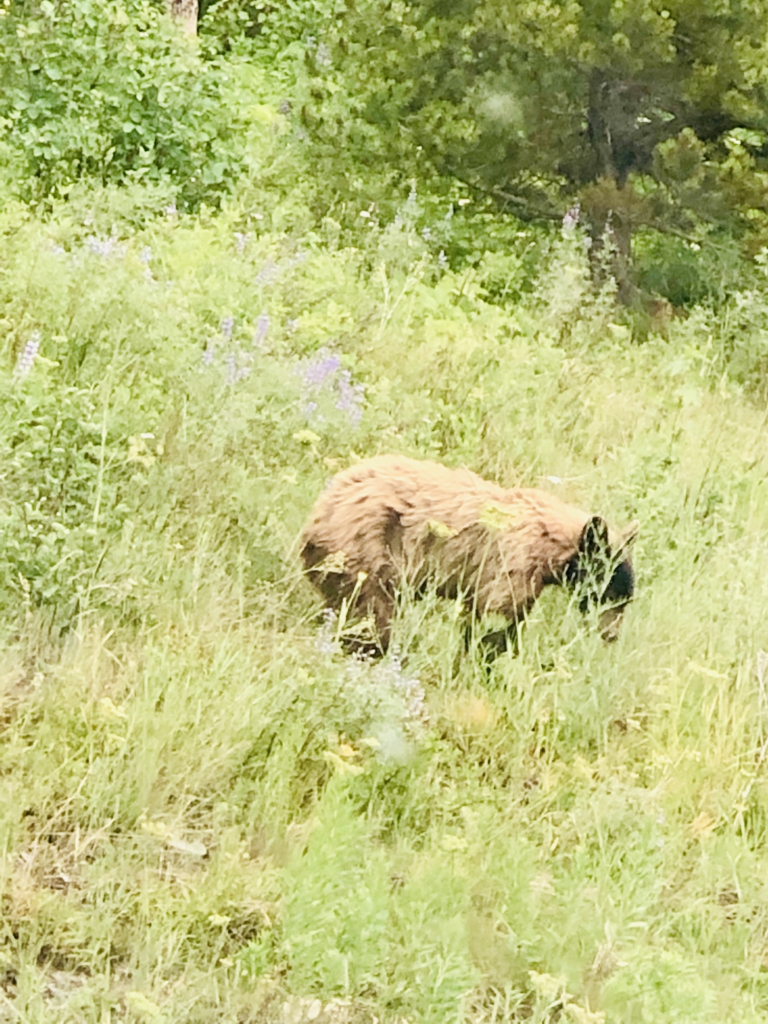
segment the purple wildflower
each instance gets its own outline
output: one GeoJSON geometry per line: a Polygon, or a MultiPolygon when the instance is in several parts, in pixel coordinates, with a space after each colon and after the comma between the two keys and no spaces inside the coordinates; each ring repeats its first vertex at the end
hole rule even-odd
{"type": "Polygon", "coordinates": [[[413,735],[430,722],[424,690],[417,676],[409,674],[403,665],[401,655],[393,649],[385,660],[376,662],[363,655],[349,660],[345,667],[345,674],[349,685],[361,694],[373,699],[374,706],[378,705],[376,717],[384,717],[377,730],[377,738],[380,743],[379,756],[388,759],[400,759],[408,755],[408,734],[413,735]]]}
{"type": "Polygon", "coordinates": [[[403,700],[406,717],[415,723],[426,724],[428,716],[424,690],[417,676],[411,676],[405,671],[400,653],[396,650],[392,650],[387,660],[378,664],[376,668],[377,681],[387,686],[403,700]]]}
{"type": "Polygon", "coordinates": [[[348,370],[344,370],[339,373],[338,384],[339,397],[335,407],[347,414],[353,425],[358,426],[362,420],[363,412],[363,400],[364,388],[362,384],[352,382],[351,375],[348,370]]]}
{"type": "Polygon", "coordinates": [[[236,357],[240,365],[236,375],[238,381],[247,379],[250,375],[254,359],[253,354],[249,352],[237,351],[236,357]]]}
{"type": "Polygon", "coordinates": [[[298,327],[298,318],[292,318],[286,321],[286,332],[293,334],[298,327]]]}
{"type": "Polygon", "coordinates": [[[225,357],[225,364],[227,369],[226,378],[226,383],[232,386],[236,383],[238,375],[236,360],[235,354],[231,353],[225,357]]]}
{"type": "Polygon", "coordinates": [[[118,258],[122,258],[125,253],[125,247],[117,244],[117,239],[114,235],[104,239],[100,239],[92,235],[86,238],[85,243],[88,248],[92,253],[105,259],[113,255],[118,258]]]}
{"type": "Polygon", "coordinates": [[[270,318],[268,314],[263,313],[258,317],[256,329],[253,341],[254,346],[262,349],[270,326],[270,318]]]}
{"type": "Polygon", "coordinates": [[[239,253],[243,253],[250,239],[250,233],[244,233],[238,231],[234,233],[235,245],[236,251],[239,253]]]}
{"type": "Polygon", "coordinates": [[[320,390],[325,384],[327,380],[341,368],[341,362],[339,356],[324,349],[319,352],[317,356],[306,365],[303,372],[303,379],[305,386],[312,390],[320,390]]]}
{"type": "Polygon", "coordinates": [[[338,622],[338,618],[334,609],[328,607],[323,610],[323,622],[318,633],[316,640],[316,648],[321,654],[330,655],[334,654],[337,650],[336,635],[338,622]]]}
{"type": "Polygon", "coordinates": [[[221,334],[227,341],[231,340],[234,326],[234,319],[231,315],[223,319],[221,323],[221,334]]]}
{"type": "Polygon", "coordinates": [[[300,368],[304,393],[303,406],[305,414],[308,418],[317,413],[318,403],[313,399],[322,392],[334,394],[336,398],[336,408],[345,413],[354,426],[359,425],[363,414],[363,385],[353,382],[350,371],[342,368],[340,357],[325,347],[300,368]]]}
{"type": "Polygon", "coordinates": [[[291,111],[291,104],[289,100],[283,99],[279,105],[278,110],[281,115],[286,116],[290,115],[291,111]]]}
{"type": "Polygon", "coordinates": [[[277,279],[280,273],[279,267],[273,259],[268,258],[257,274],[255,280],[257,284],[262,284],[266,285],[271,284],[277,279]]]}
{"type": "Polygon", "coordinates": [[[27,377],[32,367],[38,352],[41,341],[41,336],[40,331],[36,330],[31,334],[17,361],[15,372],[16,377],[22,380],[27,377]]]}
{"type": "Polygon", "coordinates": [[[210,343],[204,351],[202,357],[202,364],[204,367],[213,365],[215,355],[213,346],[210,343]]]}
{"type": "Polygon", "coordinates": [[[580,204],[578,199],[574,204],[564,215],[562,221],[562,230],[564,235],[571,234],[579,223],[580,211],[580,204]]]}

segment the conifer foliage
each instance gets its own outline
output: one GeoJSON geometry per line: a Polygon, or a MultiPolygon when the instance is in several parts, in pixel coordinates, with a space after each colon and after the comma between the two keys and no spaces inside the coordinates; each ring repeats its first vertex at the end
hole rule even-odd
{"type": "MultiPolygon", "coordinates": [[[[558,220],[576,203],[596,243],[609,227],[615,251],[614,268],[623,298],[631,296],[630,264],[632,235],[642,227],[691,236],[715,225],[765,232],[766,202],[764,196],[768,59],[764,26],[768,17],[768,3],[729,0],[713,5],[681,0],[662,3],[645,0],[532,0],[511,4],[502,0],[393,0],[374,0],[336,20],[323,44],[327,54],[333,34],[333,63],[362,125],[376,128],[378,153],[402,164],[422,152],[441,174],[452,175],[494,196],[500,205],[525,219],[558,220]]],[[[304,113],[307,124],[319,133],[339,126],[328,106],[336,91],[316,84],[304,113]]]]}

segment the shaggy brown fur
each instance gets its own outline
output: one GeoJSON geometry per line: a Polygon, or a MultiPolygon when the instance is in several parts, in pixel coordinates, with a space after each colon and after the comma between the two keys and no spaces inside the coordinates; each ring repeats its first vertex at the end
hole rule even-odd
{"type": "MultiPolygon", "coordinates": [[[[605,521],[578,510],[545,491],[518,488],[506,490],[465,469],[454,470],[435,463],[394,455],[374,457],[338,474],[318,499],[301,534],[301,553],[309,578],[337,611],[346,600],[349,613],[373,616],[382,651],[388,644],[397,588],[405,583],[419,590],[431,582],[443,597],[463,595],[468,612],[475,616],[498,611],[513,625],[518,623],[548,584],[567,583],[576,587],[590,577],[598,588],[591,602],[623,605],[632,597],[633,579],[628,559],[617,568],[614,560],[634,536],[634,527],[609,539],[605,521]],[[614,583],[619,567],[624,571],[617,587],[614,583]]],[[[581,596],[585,611],[591,597],[581,596]]],[[[616,611],[606,629],[617,623],[616,611]]]]}

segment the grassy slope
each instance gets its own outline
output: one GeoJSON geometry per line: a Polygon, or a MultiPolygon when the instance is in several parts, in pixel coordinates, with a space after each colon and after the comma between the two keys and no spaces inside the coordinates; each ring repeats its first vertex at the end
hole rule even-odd
{"type": "Polygon", "coordinates": [[[3,894],[0,1019],[31,1021],[396,1021],[757,1022],[768,1012],[766,890],[768,695],[756,665],[766,637],[768,494],[763,412],[725,382],[712,382],[703,320],[672,324],[669,340],[630,346],[602,304],[585,296],[578,257],[565,242],[531,303],[506,313],[485,303],[473,279],[440,272],[406,231],[372,232],[367,249],[337,252],[323,236],[297,243],[281,230],[280,209],[254,221],[235,209],[215,220],[157,217],[106,256],[90,250],[111,231],[108,206],[88,228],[74,212],[43,226],[19,211],[5,214],[0,284],[6,342],[1,409],[4,640],[0,660],[0,803],[3,894]],[[639,593],[618,643],[609,648],[584,631],[561,593],[548,596],[535,609],[518,659],[501,658],[488,679],[470,657],[455,666],[460,633],[451,607],[432,602],[405,609],[398,629],[407,667],[354,667],[317,636],[317,603],[299,578],[292,546],[303,517],[328,474],[359,456],[389,449],[437,457],[511,483],[541,483],[621,524],[637,516],[639,593]],[[301,362],[327,344],[368,391],[362,424],[355,428],[332,391],[308,395],[301,362]],[[43,334],[40,355],[27,379],[13,378],[14,361],[35,327],[43,334]],[[301,407],[314,397],[325,417],[307,422],[301,407]],[[228,356],[251,375],[228,384],[228,356]],[[252,234],[239,252],[235,230],[252,234]]]}

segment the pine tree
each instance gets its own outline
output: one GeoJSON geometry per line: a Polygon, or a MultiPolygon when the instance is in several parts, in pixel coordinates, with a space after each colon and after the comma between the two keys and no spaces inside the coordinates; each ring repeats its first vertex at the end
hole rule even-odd
{"type": "MultiPolygon", "coordinates": [[[[404,161],[419,146],[438,170],[487,192],[524,219],[558,219],[577,202],[597,252],[607,233],[614,241],[613,265],[622,299],[632,300],[631,247],[633,234],[642,227],[686,234],[725,222],[739,230],[765,224],[768,207],[763,169],[768,151],[768,0],[667,0],[409,0],[373,0],[350,10],[337,32],[335,58],[359,120],[377,129],[379,151],[374,156],[404,161]]],[[[315,108],[304,108],[309,123],[317,129],[326,119],[322,90],[315,108]]]]}

